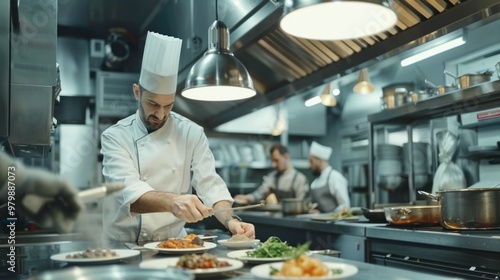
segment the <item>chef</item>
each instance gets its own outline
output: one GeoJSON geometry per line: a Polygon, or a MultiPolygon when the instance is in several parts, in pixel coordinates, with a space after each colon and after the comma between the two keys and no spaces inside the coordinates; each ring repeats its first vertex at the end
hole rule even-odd
{"type": "MultiPolygon", "coordinates": [[[[104,131],[101,137],[103,160],[103,174],[107,182],[123,182],[127,185],[122,194],[106,198],[103,202],[103,240],[134,241],[154,241],[184,237],[186,233],[184,226],[186,222],[196,222],[210,216],[212,210],[231,208],[233,201],[225,183],[215,171],[214,157],[209,148],[208,141],[202,127],[172,111],[175,99],[178,67],[182,41],[176,38],[155,33],[148,32],[146,40],[139,83],[132,86],[135,98],[138,102],[138,109],[135,114],[121,120],[115,125],[104,131]],[[193,187],[197,192],[193,195],[193,187]]],[[[251,238],[255,237],[254,225],[241,221],[231,210],[215,213],[216,218],[233,234],[241,234],[251,238]]]]}
{"type": "Polygon", "coordinates": [[[350,208],[350,201],[348,191],[348,183],[345,177],[341,173],[334,169],[329,165],[328,161],[332,153],[332,148],[325,146],[313,141],[310,148],[309,155],[309,167],[316,178],[311,184],[310,189],[310,195],[314,201],[318,203],[318,209],[322,212],[339,212],[347,210],[350,208]]]}

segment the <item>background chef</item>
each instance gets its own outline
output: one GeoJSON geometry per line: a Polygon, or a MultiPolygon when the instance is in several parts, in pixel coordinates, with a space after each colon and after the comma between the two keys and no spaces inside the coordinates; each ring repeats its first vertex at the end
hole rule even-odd
{"type": "Polygon", "coordinates": [[[313,201],[318,202],[318,210],[322,212],[338,212],[350,209],[350,201],[348,191],[348,182],[344,176],[339,172],[335,170],[329,165],[328,161],[332,153],[332,148],[325,146],[313,141],[310,148],[309,155],[309,167],[316,178],[310,185],[310,195],[313,201]]]}
{"type": "MultiPolygon", "coordinates": [[[[184,228],[185,223],[199,221],[210,216],[210,210],[230,208],[233,201],[225,183],[215,171],[214,159],[202,127],[176,113],[171,111],[175,100],[178,67],[182,40],[148,31],[143,57],[139,84],[133,84],[133,92],[139,108],[135,114],[121,120],[102,133],[103,174],[107,182],[124,182],[126,187],[121,195],[106,198],[103,204],[103,240],[135,241],[162,240],[172,237],[182,237],[186,235],[184,228]],[[193,194],[192,186],[196,191],[197,196],[193,194]]],[[[254,225],[242,221],[230,211],[216,213],[216,217],[232,234],[242,234],[250,238],[255,238],[254,225]]]]}

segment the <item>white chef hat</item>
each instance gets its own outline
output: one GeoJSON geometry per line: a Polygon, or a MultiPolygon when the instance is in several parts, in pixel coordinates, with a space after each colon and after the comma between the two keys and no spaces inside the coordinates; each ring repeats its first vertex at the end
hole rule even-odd
{"type": "Polygon", "coordinates": [[[330,147],[324,146],[314,141],[313,141],[310,148],[309,154],[316,157],[324,160],[328,160],[330,157],[332,153],[332,148],[330,147]]]}
{"type": "Polygon", "coordinates": [[[148,31],[143,55],[141,72],[139,81],[140,85],[148,91],[158,94],[175,94],[177,86],[177,78],[182,40],[174,37],[163,35],[153,32],[148,31]]]}

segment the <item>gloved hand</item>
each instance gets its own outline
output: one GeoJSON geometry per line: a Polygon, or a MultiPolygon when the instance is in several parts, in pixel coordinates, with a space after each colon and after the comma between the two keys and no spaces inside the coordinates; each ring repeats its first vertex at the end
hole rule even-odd
{"type": "MultiPolygon", "coordinates": [[[[10,188],[15,185],[15,212],[19,211],[19,213],[34,222],[42,228],[50,228],[62,233],[67,233],[72,231],[82,208],[82,204],[78,197],[77,192],[67,181],[53,173],[40,169],[25,167],[4,155],[0,155],[1,165],[5,169],[0,172],[7,172],[6,165],[16,167],[11,173],[15,175],[10,188]],[[5,165],[6,159],[11,161],[5,165]]],[[[8,197],[7,187],[6,183],[1,192],[2,200],[8,197]]]]}

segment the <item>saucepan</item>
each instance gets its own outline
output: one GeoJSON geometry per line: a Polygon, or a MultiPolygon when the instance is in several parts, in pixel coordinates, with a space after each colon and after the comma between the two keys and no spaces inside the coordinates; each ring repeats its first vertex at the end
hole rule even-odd
{"type": "Polygon", "coordinates": [[[379,223],[386,223],[387,221],[385,217],[385,210],[383,209],[374,209],[362,208],[363,213],[364,217],[368,219],[370,221],[368,222],[379,223]]]}
{"type": "Polygon", "coordinates": [[[308,213],[310,209],[317,207],[317,204],[311,202],[307,200],[296,198],[285,198],[281,200],[282,209],[282,213],[285,215],[295,215],[304,214],[308,213]]]}
{"type": "Polygon", "coordinates": [[[427,84],[433,88],[434,90],[436,95],[442,95],[444,94],[458,89],[456,85],[455,87],[455,84],[449,85],[450,86],[446,85],[437,86],[428,80],[426,78],[425,83],[427,84]]]}
{"type": "Polygon", "coordinates": [[[438,201],[441,208],[441,226],[447,229],[462,230],[489,229],[500,229],[500,188],[468,188],[466,189],[445,190],[436,192],[436,194],[432,194],[419,190],[418,193],[438,201]]]}
{"type": "Polygon", "coordinates": [[[472,74],[467,74],[459,76],[458,77],[451,73],[445,70],[444,69],[444,73],[448,75],[453,77],[457,82],[459,86],[460,89],[465,89],[475,85],[490,81],[493,72],[489,71],[486,71],[482,73],[472,74]]]}
{"type": "Polygon", "coordinates": [[[389,207],[384,208],[386,220],[391,224],[396,225],[402,225],[406,226],[413,225],[439,225],[441,216],[440,211],[440,205],[423,205],[421,206],[411,206],[389,207]]]}

